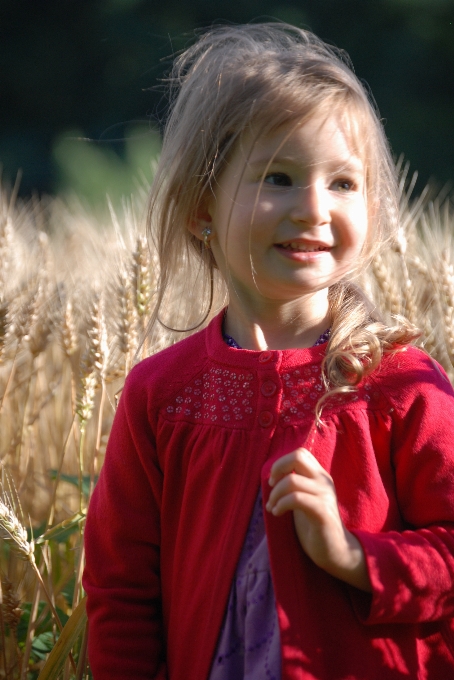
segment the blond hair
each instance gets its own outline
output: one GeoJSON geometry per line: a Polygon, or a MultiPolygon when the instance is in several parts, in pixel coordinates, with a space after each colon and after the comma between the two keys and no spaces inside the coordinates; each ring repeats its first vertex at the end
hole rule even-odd
{"type": "MultiPolygon", "coordinates": [[[[169,77],[170,109],[165,129],[161,156],[151,193],[148,217],[151,237],[155,241],[160,267],[156,306],[150,324],[151,329],[160,317],[177,278],[181,276],[178,296],[183,288],[188,298],[192,286],[194,291],[186,332],[191,332],[208,321],[227,298],[227,292],[210,251],[187,229],[196,219],[201,206],[213,190],[230,155],[244,134],[252,128],[260,134],[267,134],[288,123],[298,124],[314,115],[327,117],[335,111],[337,120],[346,128],[352,149],[364,162],[369,226],[361,261],[363,267],[396,231],[398,219],[397,185],[395,168],[384,132],[373,103],[355,75],[346,53],[324,43],[310,32],[286,24],[267,23],[217,27],[202,34],[198,41],[176,59],[169,77]]],[[[418,334],[404,319],[391,328],[379,320],[362,292],[352,282],[351,275],[330,287],[329,295],[332,330],[324,365],[326,381],[331,391],[348,391],[379,363],[384,352],[406,344],[418,334]]],[[[174,316],[164,322],[169,325],[176,320],[174,316]]]]}

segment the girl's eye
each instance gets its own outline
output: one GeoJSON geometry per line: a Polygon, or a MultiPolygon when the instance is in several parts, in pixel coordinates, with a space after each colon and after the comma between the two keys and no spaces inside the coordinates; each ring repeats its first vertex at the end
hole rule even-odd
{"type": "Polygon", "coordinates": [[[278,186],[287,187],[292,186],[292,180],[287,174],[283,173],[269,173],[264,179],[264,183],[270,184],[274,186],[278,186]]]}
{"type": "Polygon", "coordinates": [[[338,180],[334,182],[332,186],[333,190],[338,191],[342,193],[346,193],[350,191],[354,188],[354,182],[353,182],[349,180],[338,180]]]}

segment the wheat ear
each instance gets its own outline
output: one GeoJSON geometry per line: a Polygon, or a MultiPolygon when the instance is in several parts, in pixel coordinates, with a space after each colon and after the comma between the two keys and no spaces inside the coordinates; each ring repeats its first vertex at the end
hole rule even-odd
{"type": "Polygon", "coordinates": [[[69,359],[79,350],[79,339],[76,321],[75,321],[73,309],[71,301],[67,301],[64,306],[61,318],[60,335],[62,347],[68,359],[69,359]]]}
{"type": "Polygon", "coordinates": [[[395,249],[399,256],[403,277],[403,282],[402,291],[404,302],[404,311],[405,315],[412,324],[417,325],[417,307],[414,292],[414,287],[409,274],[406,258],[408,243],[404,228],[400,227],[396,238],[395,249]]]}
{"type": "Polygon", "coordinates": [[[132,283],[135,294],[135,302],[138,314],[141,321],[150,313],[150,304],[152,295],[151,276],[151,260],[146,237],[141,235],[137,238],[135,251],[133,253],[133,258],[131,276],[132,283]]]}
{"type": "Polygon", "coordinates": [[[125,374],[129,372],[133,356],[138,346],[138,323],[139,319],[137,310],[134,301],[134,294],[128,273],[123,270],[119,275],[116,290],[119,312],[116,324],[116,336],[119,349],[125,356],[125,374]]]}
{"type": "Polygon", "coordinates": [[[1,582],[3,594],[3,611],[5,620],[11,632],[15,635],[22,615],[21,601],[17,594],[13,584],[6,575],[1,575],[1,582]]]}
{"type": "Polygon", "coordinates": [[[371,269],[374,276],[383,296],[383,301],[391,315],[395,315],[400,313],[400,301],[398,296],[396,296],[394,287],[390,281],[389,271],[385,264],[383,259],[380,254],[377,254],[373,260],[371,269]]]}
{"type": "Polygon", "coordinates": [[[446,343],[447,349],[451,363],[454,365],[454,277],[452,264],[450,264],[448,252],[445,250],[442,255],[440,266],[440,270],[439,277],[442,294],[441,298],[444,321],[446,343]]]}
{"type": "MultiPolygon", "coordinates": [[[[59,617],[35,560],[34,547],[34,540],[28,541],[27,531],[18,518],[10,501],[4,492],[3,497],[0,501],[0,531],[6,539],[10,541],[13,547],[31,566],[41,587],[58,628],[62,631],[63,627],[59,617]]],[[[74,671],[76,670],[74,660],[72,660],[74,671]]]]}

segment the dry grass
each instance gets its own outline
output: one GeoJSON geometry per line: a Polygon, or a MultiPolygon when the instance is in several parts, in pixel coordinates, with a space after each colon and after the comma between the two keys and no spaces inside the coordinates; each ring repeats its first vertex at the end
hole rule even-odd
{"type": "MultiPolygon", "coordinates": [[[[138,195],[133,203],[125,204],[121,217],[112,213],[103,225],[77,205],[69,206],[55,199],[21,205],[4,194],[0,198],[0,456],[2,468],[2,492],[0,504],[0,678],[29,680],[36,678],[59,633],[58,617],[63,625],[81,599],[82,537],[85,511],[100,468],[115,409],[115,397],[134,361],[147,320],[153,305],[156,276],[155,255],[149,252],[141,230],[144,196],[138,195]]],[[[397,238],[365,274],[362,284],[386,317],[403,313],[422,329],[421,345],[444,366],[450,378],[454,379],[454,297],[453,244],[454,214],[448,201],[423,199],[412,203],[402,189],[402,228],[397,238]]],[[[82,644],[73,648],[77,673],[69,660],[59,678],[89,677],[82,644]]],[[[176,337],[162,328],[138,351],[139,358],[175,341],[176,337]]]]}

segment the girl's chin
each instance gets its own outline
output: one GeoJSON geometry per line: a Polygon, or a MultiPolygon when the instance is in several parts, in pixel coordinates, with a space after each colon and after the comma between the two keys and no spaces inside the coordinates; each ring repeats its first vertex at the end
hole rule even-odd
{"type": "Polygon", "coordinates": [[[298,281],[294,283],[288,283],[284,284],[278,281],[260,283],[260,281],[256,280],[257,286],[252,289],[247,289],[243,286],[241,292],[238,287],[231,287],[229,295],[231,303],[235,300],[242,306],[259,309],[262,304],[274,304],[278,305],[289,304],[297,304],[302,302],[306,299],[315,296],[325,299],[327,297],[329,286],[336,281],[322,279],[322,281],[298,281]]]}

